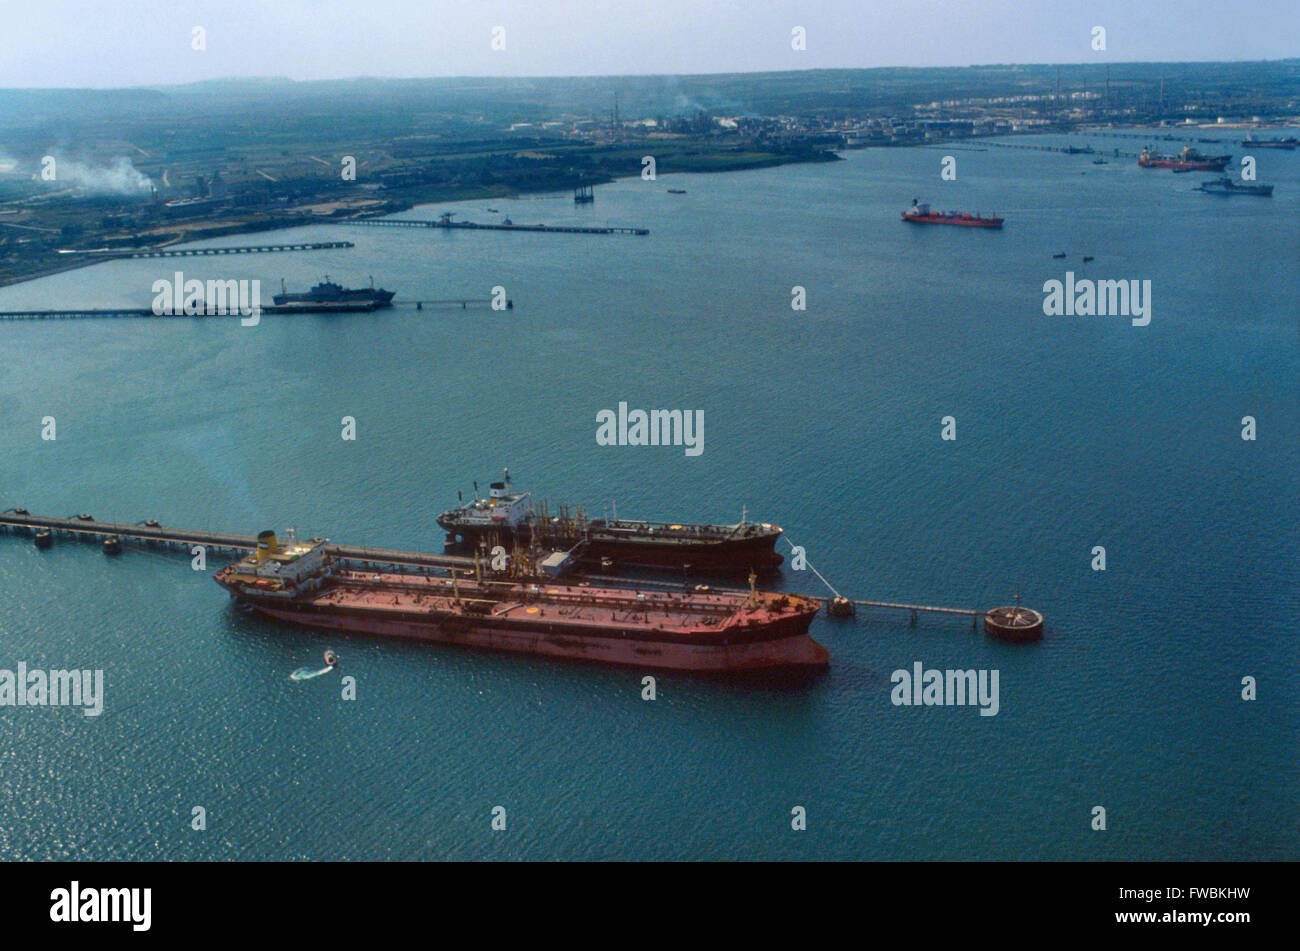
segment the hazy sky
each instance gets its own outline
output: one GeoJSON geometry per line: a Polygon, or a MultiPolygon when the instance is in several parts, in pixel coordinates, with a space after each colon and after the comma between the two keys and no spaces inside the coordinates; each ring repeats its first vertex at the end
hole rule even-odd
{"type": "Polygon", "coordinates": [[[293,78],[574,75],[719,72],[843,67],[960,65],[1002,63],[1275,59],[1300,55],[1300,0],[829,0],[643,0],[173,0],[0,0],[0,87],[102,87],[170,84],[233,76],[282,76],[293,78]],[[1092,51],[1089,31],[1099,24],[1107,29],[1107,52],[1092,51]],[[791,30],[797,25],[807,29],[807,50],[791,49],[791,30]],[[193,28],[206,30],[206,51],[192,50],[193,28]],[[492,30],[504,27],[505,51],[492,50],[492,30]]]}

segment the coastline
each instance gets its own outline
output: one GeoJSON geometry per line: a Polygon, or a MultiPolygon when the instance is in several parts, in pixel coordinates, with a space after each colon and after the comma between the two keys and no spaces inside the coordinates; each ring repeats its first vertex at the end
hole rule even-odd
{"type": "MultiPolygon", "coordinates": [[[[31,261],[36,267],[30,270],[15,267],[7,271],[0,270],[0,289],[122,258],[145,248],[158,249],[236,235],[275,231],[329,222],[381,217],[404,212],[420,205],[439,202],[484,199],[510,199],[563,192],[550,183],[539,183],[538,187],[498,185],[415,185],[403,187],[400,194],[358,213],[322,215],[310,214],[255,219],[210,227],[181,228],[179,232],[160,234],[167,239],[154,244],[123,247],[121,255],[101,254],[78,259],[68,254],[68,263],[51,263],[48,257],[31,261]]],[[[674,165],[659,172],[663,175],[690,173],[718,174],[798,164],[842,161],[836,151],[827,149],[813,152],[782,153],[748,153],[747,157],[735,159],[722,153],[703,154],[686,168],[674,165]]],[[[637,177],[638,171],[623,175],[602,175],[584,183],[594,185],[608,184],[616,180],[637,177]]]]}

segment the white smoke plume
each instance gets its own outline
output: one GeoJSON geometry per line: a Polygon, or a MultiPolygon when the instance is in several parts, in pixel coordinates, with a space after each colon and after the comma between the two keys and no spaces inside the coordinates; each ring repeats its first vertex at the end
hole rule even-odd
{"type": "Polygon", "coordinates": [[[65,188],[69,187],[78,188],[91,195],[148,196],[152,191],[152,180],[135,168],[131,160],[125,156],[117,158],[111,164],[97,167],[83,162],[55,156],[55,180],[51,183],[65,188]]]}

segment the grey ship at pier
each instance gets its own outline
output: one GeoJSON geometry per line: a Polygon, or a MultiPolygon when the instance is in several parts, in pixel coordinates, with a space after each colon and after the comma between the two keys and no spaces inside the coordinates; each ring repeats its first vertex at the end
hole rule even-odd
{"type": "Polygon", "coordinates": [[[281,312],[303,311],[322,312],[364,312],[390,306],[396,292],[375,288],[372,277],[370,288],[350,289],[331,281],[327,274],[322,281],[306,292],[287,292],[283,280],[281,293],[273,296],[274,310],[281,312]]]}

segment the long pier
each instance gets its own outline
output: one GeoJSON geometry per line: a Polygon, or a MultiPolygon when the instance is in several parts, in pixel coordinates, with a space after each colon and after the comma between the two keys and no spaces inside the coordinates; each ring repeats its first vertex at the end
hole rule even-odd
{"type": "Polygon", "coordinates": [[[128,317],[156,317],[151,309],[77,309],[75,310],[41,310],[19,311],[0,311],[0,320],[78,319],[128,317]]]}
{"type": "Polygon", "coordinates": [[[1140,154],[1136,152],[1122,152],[1117,148],[1108,149],[1104,148],[1094,149],[1090,147],[1052,146],[988,141],[986,145],[996,148],[1034,151],[1105,158],[1130,157],[1136,157],[1140,154]]]}
{"type": "MultiPolygon", "coordinates": [[[[465,310],[471,305],[491,305],[495,302],[493,298],[453,298],[451,299],[429,299],[410,301],[395,301],[394,306],[414,304],[416,310],[423,310],[425,306],[457,306],[465,310]]],[[[513,309],[513,299],[505,299],[505,309],[513,309]]]]}
{"type": "MultiPolygon", "coordinates": [[[[241,317],[246,316],[236,311],[226,313],[174,314],[158,314],[150,309],[102,309],[84,308],[61,310],[0,311],[0,321],[33,320],[56,320],[122,318],[162,318],[189,319],[207,317],[241,317]]],[[[259,308],[262,315],[306,314],[311,313],[372,313],[383,308],[332,308],[325,306],[313,307],[290,305],[266,305],[259,308]]],[[[393,302],[395,306],[414,306],[417,311],[438,306],[467,309],[471,306],[491,306],[494,302],[492,298],[451,298],[393,302]]],[[[508,310],[513,309],[513,299],[507,299],[504,306],[508,310]]]]}
{"type": "MultiPolygon", "coordinates": [[[[915,614],[919,612],[966,616],[977,618],[983,616],[986,612],[973,609],[965,609],[948,607],[851,599],[852,604],[859,606],[907,611],[915,614]]],[[[822,598],[829,604],[832,599],[822,598]]]]}
{"type": "MultiPolygon", "coordinates": [[[[0,533],[34,536],[37,531],[49,531],[52,536],[70,538],[79,542],[100,543],[110,537],[152,548],[189,552],[192,546],[199,545],[212,552],[240,556],[257,548],[256,537],[175,528],[149,523],[108,523],[80,516],[61,518],[31,515],[19,509],[0,513],[0,533]]],[[[377,567],[386,566],[473,570],[474,560],[470,557],[330,544],[325,551],[332,556],[366,566],[377,567]]]]}
{"type": "MultiPolygon", "coordinates": [[[[56,320],[122,318],[156,318],[184,320],[188,319],[220,317],[246,317],[239,310],[227,310],[219,312],[190,314],[156,313],[151,309],[71,309],[58,310],[0,311],[0,320],[56,320]]],[[[313,313],[346,313],[373,312],[376,308],[332,308],[324,307],[312,308],[287,305],[266,305],[259,308],[260,315],[275,315],[313,313]]]]}
{"type": "Polygon", "coordinates": [[[539,224],[481,223],[465,221],[452,221],[448,219],[428,220],[370,218],[359,219],[333,220],[331,224],[373,227],[418,228],[432,228],[448,230],[482,230],[605,235],[621,234],[642,236],[650,234],[649,229],[630,227],[568,226],[539,224]]]}
{"type": "Polygon", "coordinates": [[[185,248],[161,248],[128,250],[124,249],[60,250],[59,254],[95,255],[118,259],[164,258],[304,251],[351,248],[355,246],[353,242],[345,241],[303,242],[287,244],[269,244],[221,247],[185,248]]]}
{"type": "MultiPolygon", "coordinates": [[[[847,599],[855,606],[909,611],[914,617],[917,613],[934,613],[970,617],[975,621],[985,615],[986,611],[950,607],[852,599],[847,599]]],[[[636,582],[638,586],[675,590],[680,590],[681,583],[637,578],[636,582]]],[[[587,580],[611,584],[628,584],[628,579],[615,576],[588,574],[582,575],[587,580]]],[[[710,586],[710,590],[741,594],[749,589],[726,586],[710,586]]],[[[806,595],[822,602],[830,609],[836,598],[820,595],[806,595]]]]}

